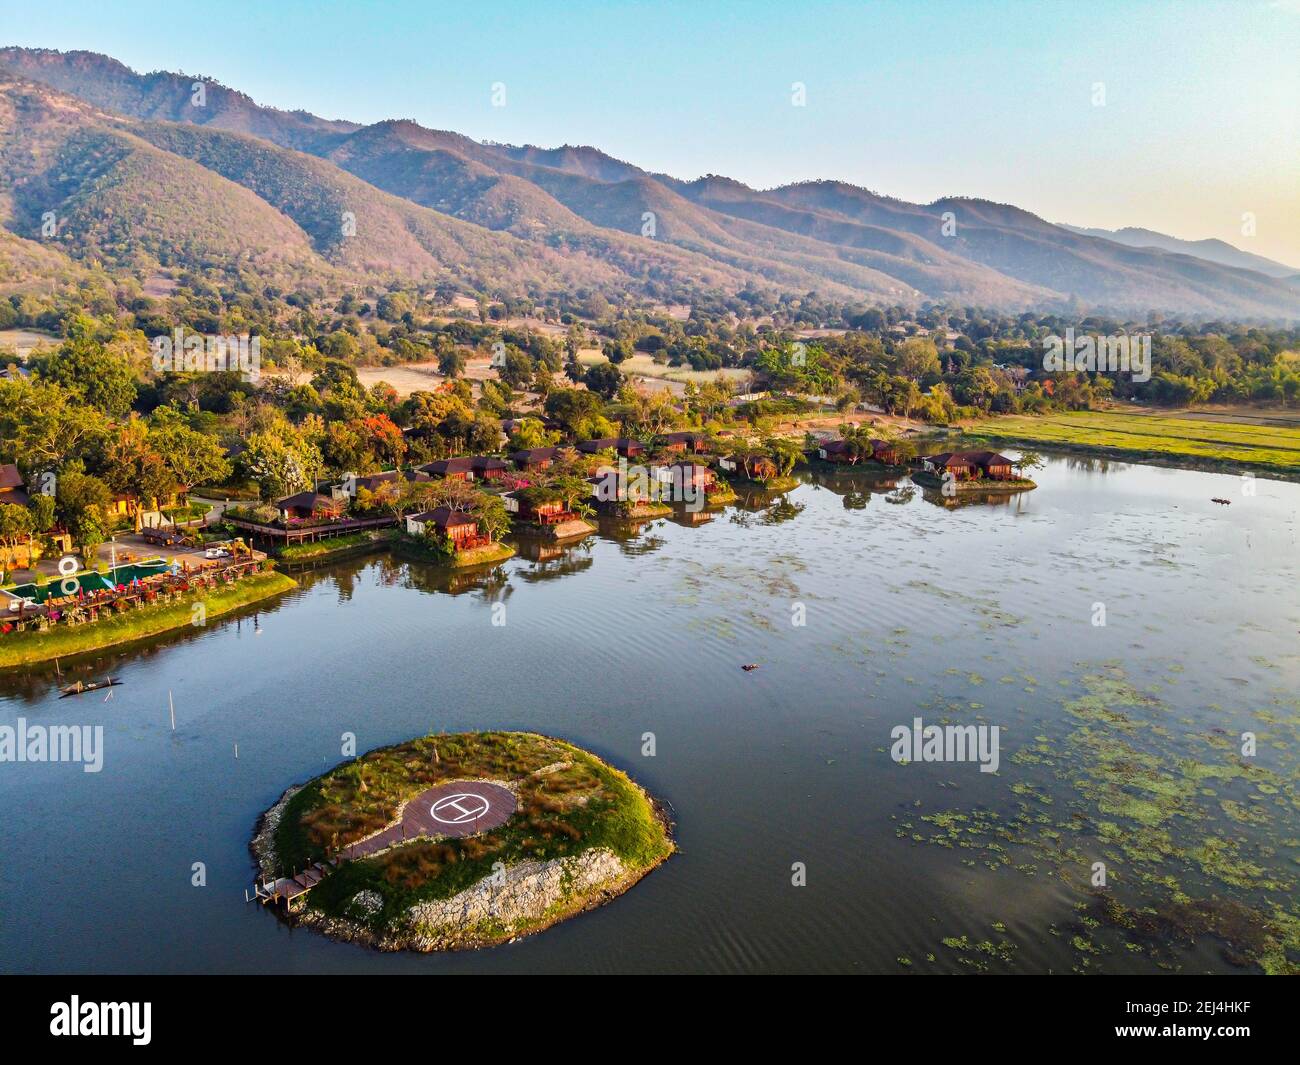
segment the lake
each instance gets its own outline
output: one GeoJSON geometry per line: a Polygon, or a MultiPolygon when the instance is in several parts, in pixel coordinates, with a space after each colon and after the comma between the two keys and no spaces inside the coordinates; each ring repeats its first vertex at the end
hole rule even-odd
{"type": "Polygon", "coordinates": [[[123,686],[60,702],[52,668],[0,678],[0,723],[103,725],[103,772],[68,764],[0,764],[0,969],[11,972],[1054,972],[1259,971],[1300,963],[1300,835],[1297,554],[1300,486],[1221,475],[1051,457],[1034,492],[949,509],[939,497],[865,473],[807,472],[785,497],[750,496],[704,523],[664,520],[515,558],[488,573],[457,575],[375,554],[305,572],[298,592],[258,612],[64,667],[62,681],[117,675],[123,686]],[[536,729],[595,751],[672,805],[680,853],[612,904],[507,947],[449,956],[381,954],[287,927],[244,895],[255,875],[247,846],[257,818],[286,788],[338,763],[345,732],[362,751],[434,730],[536,729]],[[1000,760],[995,774],[973,761],[894,760],[893,731],[929,723],[997,727],[1000,760]],[[192,886],[194,862],[204,862],[207,886],[192,886]]]}

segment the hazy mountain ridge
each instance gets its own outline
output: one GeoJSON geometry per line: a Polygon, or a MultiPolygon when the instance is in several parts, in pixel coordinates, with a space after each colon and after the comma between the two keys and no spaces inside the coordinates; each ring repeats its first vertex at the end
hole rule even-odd
{"type": "Polygon", "coordinates": [[[1293,278],[1300,275],[1295,267],[1240,249],[1225,241],[1215,238],[1187,240],[1139,227],[1126,227],[1116,230],[1080,227],[1059,223],[1061,227],[1076,233],[1102,238],[1134,247],[1153,247],[1161,250],[1189,255],[1223,265],[1253,270],[1277,278],[1293,278]]]}
{"type": "MultiPolygon", "coordinates": [[[[470,281],[527,288],[583,286],[630,292],[648,284],[740,288],[750,284],[787,291],[908,303],[939,299],[1013,309],[1089,306],[1120,311],[1169,310],[1196,314],[1294,318],[1300,309],[1300,293],[1290,269],[1230,248],[1242,259],[1227,263],[1209,241],[1146,245],[1055,225],[1012,205],[957,197],[917,205],[834,180],[799,183],[764,191],[716,174],[690,182],[650,173],[589,146],[546,148],[485,143],[403,119],[364,125],[260,106],[245,95],[209,80],[171,73],[137,74],[115,60],[92,53],[0,48],[0,66],[138,122],[119,121],[116,127],[239,185],[297,224],[313,254],[343,268],[421,276],[447,274],[470,281]],[[345,209],[369,218],[354,241],[339,241],[333,217],[345,209]],[[194,82],[203,81],[203,106],[193,104],[194,82]],[[957,231],[944,233],[945,212],[951,212],[957,231]],[[1204,246],[1205,255],[1188,254],[1184,245],[1204,246]]],[[[97,123],[115,125],[102,112],[97,123]]]]}

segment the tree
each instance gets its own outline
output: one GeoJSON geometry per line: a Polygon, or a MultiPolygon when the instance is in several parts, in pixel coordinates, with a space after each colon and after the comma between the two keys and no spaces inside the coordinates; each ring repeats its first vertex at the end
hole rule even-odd
{"type": "Polygon", "coordinates": [[[589,390],[607,400],[611,400],[618,392],[624,378],[618,367],[608,362],[593,365],[587,369],[583,375],[583,382],[589,390]]]}
{"type": "Polygon", "coordinates": [[[515,427],[509,439],[509,445],[512,450],[524,450],[548,446],[554,442],[556,434],[547,432],[541,421],[533,418],[524,418],[515,427]]]}
{"type": "Polygon", "coordinates": [[[463,374],[466,363],[466,358],[464,353],[459,347],[453,346],[442,353],[439,357],[438,365],[440,374],[455,379],[463,374]]]}
{"type": "Polygon", "coordinates": [[[231,466],[219,441],[205,433],[199,432],[178,421],[173,421],[152,430],[151,437],[154,445],[177,483],[181,495],[187,499],[194,485],[220,483],[231,475],[231,466]]]}
{"type": "Polygon", "coordinates": [[[108,486],[99,478],[85,473],[79,462],[69,465],[60,472],[56,480],[55,513],[59,524],[75,534],[75,530],[87,517],[102,528],[106,521],[105,515],[112,499],[108,486]]]}
{"type": "Polygon", "coordinates": [[[796,465],[806,460],[799,442],[790,438],[778,437],[765,440],[763,445],[768,455],[776,466],[778,476],[788,476],[796,465]]]}
{"type": "Polygon", "coordinates": [[[309,488],[323,471],[323,461],[317,448],[303,440],[298,432],[291,428],[286,431],[260,431],[251,434],[241,459],[252,478],[258,481],[261,499],[269,501],[309,488]]]}
{"type": "Polygon", "coordinates": [[[127,356],[93,339],[83,331],[70,336],[55,352],[30,360],[41,380],[57,384],[77,395],[89,405],[110,417],[123,417],[130,411],[137,394],[136,374],[127,356]]]}
{"type": "Polygon", "coordinates": [[[1012,462],[1012,466],[1017,472],[1020,477],[1026,477],[1032,472],[1045,466],[1045,461],[1039,453],[1030,450],[1021,452],[1020,457],[1012,462]]]}
{"type": "Polygon", "coordinates": [[[29,471],[45,471],[61,466],[69,459],[90,453],[108,432],[108,422],[101,411],[82,402],[73,394],[58,385],[40,382],[0,380],[0,440],[12,443],[12,453],[23,456],[29,471]]]}
{"type": "Polygon", "coordinates": [[[544,404],[545,413],[559,423],[569,435],[578,436],[579,430],[590,417],[600,415],[602,405],[599,397],[595,392],[579,389],[562,389],[551,392],[546,398],[544,404]]]}
{"type": "Polygon", "coordinates": [[[939,374],[940,368],[937,349],[933,341],[927,338],[913,338],[896,345],[891,361],[896,374],[916,380],[928,374],[939,374]]]}
{"type": "Polygon", "coordinates": [[[71,526],[70,531],[87,568],[94,565],[98,547],[104,542],[106,534],[102,520],[97,511],[87,511],[71,526]]]}
{"type": "Polygon", "coordinates": [[[29,540],[34,530],[33,516],[26,507],[15,504],[0,504],[0,543],[5,549],[2,565],[7,565],[14,551],[23,540],[29,540]]]}

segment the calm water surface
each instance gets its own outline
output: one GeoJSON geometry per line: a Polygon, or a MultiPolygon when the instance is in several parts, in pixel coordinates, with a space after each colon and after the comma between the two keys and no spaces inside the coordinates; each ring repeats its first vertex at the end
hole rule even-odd
{"type": "Polygon", "coordinates": [[[609,530],[549,559],[517,557],[491,573],[454,577],[378,554],[308,572],[297,593],[260,612],[64,668],[65,676],[122,676],[114,693],[59,701],[52,671],[0,678],[0,723],[103,724],[106,765],[98,775],[71,765],[0,764],[0,967],[7,971],[424,972],[471,971],[1240,971],[1299,960],[1300,799],[1297,780],[1300,603],[1295,592],[1300,486],[1259,480],[1252,498],[1235,477],[1052,458],[1035,493],[948,510],[933,497],[865,475],[813,475],[782,499],[750,498],[701,525],[663,520],[620,535],[609,530]],[[538,729],[595,750],[672,804],[681,852],[615,903],[512,946],[453,956],[384,955],[289,929],[242,895],[254,876],[247,845],[257,817],[288,787],[340,761],[340,735],[355,732],[360,751],[435,730],[538,729]],[[984,775],[975,764],[897,764],[889,755],[891,728],[925,720],[1001,727],[1001,770],[984,775]],[[1105,919],[1088,881],[1104,861],[1113,905],[1149,921],[1105,919]],[[207,887],[191,887],[191,863],[206,863],[207,887]],[[1258,754],[1240,757],[1242,732],[1256,733],[1258,754]],[[791,886],[792,864],[805,863],[807,887],[791,886]],[[645,732],[656,736],[656,756],[641,755],[645,732]],[[506,625],[493,626],[493,604],[505,604],[506,625]],[[168,728],[168,691],[175,699],[177,730],[168,728]]]}

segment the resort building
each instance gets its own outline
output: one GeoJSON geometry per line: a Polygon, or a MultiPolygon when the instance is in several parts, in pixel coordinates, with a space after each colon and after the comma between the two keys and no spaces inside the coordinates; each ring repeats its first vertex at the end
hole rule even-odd
{"type": "Polygon", "coordinates": [[[645,452],[646,446],[639,441],[629,438],[600,438],[582,442],[577,445],[577,450],[587,454],[594,454],[602,451],[611,450],[617,453],[620,457],[631,459],[645,452]]]}
{"type": "Polygon", "coordinates": [[[485,545],[490,542],[488,538],[480,535],[476,519],[470,514],[444,506],[429,511],[407,516],[405,523],[407,533],[413,536],[422,536],[431,529],[443,534],[457,551],[485,545]]]}
{"type": "Polygon", "coordinates": [[[951,473],[956,480],[966,480],[980,477],[997,480],[1008,480],[1014,477],[1011,460],[999,453],[988,451],[960,451],[941,453],[923,458],[923,466],[925,470],[938,476],[951,473]]]}
{"type": "Polygon", "coordinates": [[[701,453],[709,451],[709,439],[708,434],[693,430],[673,432],[660,435],[657,439],[664,450],[671,451],[688,451],[696,453],[701,453]]]}
{"type": "Polygon", "coordinates": [[[343,500],[337,498],[331,493],[324,493],[312,490],[308,490],[291,495],[278,500],[273,504],[280,513],[280,520],[284,523],[314,519],[333,520],[341,516],[344,508],[343,500]]]}
{"type": "Polygon", "coordinates": [[[560,449],[556,447],[544,447],[521,450],[513,453],[510,458],[517,468],[521,470],[532,470],[549,468],[555,461],[560,449]]]}

